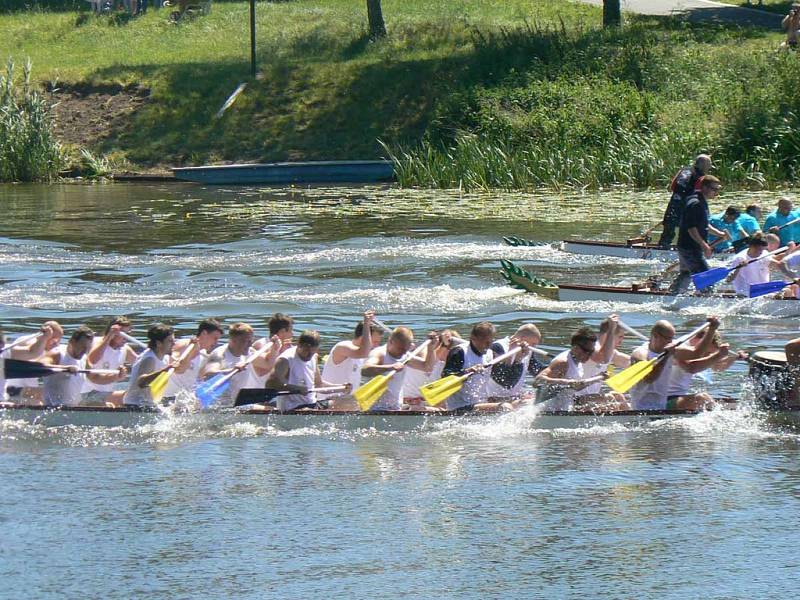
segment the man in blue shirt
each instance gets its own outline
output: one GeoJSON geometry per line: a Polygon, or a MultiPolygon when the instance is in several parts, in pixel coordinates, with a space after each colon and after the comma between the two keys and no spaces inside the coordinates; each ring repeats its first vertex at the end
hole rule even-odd
{"type": "Polygon", "coordinates": [[[671,294],[681,294],[687,290],[691,281],[691,275],[709,270],[706,259],[711,257],[713,250],[706,241],[709,232],[719,237],[727,238],[728,232],[719,230],[709,224],[708,199],[713,200],[718,194],[722,184],[715,176],[706,175],[703,180],[700,192],[690,195],[687,199],[680,225],[677,246],[680,265],[680,273],[669,289],[671,294]]]}
{"type": "MultiPolygon", "coordinates": [[[[738,220],[741,214],[738,208],[730,205],[725,211],[714,216],[709,221],[710,225],[721,231],[727,231],[729,236],[726,240],[718,242],[713,246],[715,253],[724,252],[731,248],[733,242],[743,238],[747,236],[746,232],[739,226],[738,220]]],[[[713,245],[720,236],[714,236],[708,241],[713,245]]]]}
{"type": "Polygon", "coordinates": [[[764,224],[764,230],[769,232],[778,234],[780,238],[781,246],[785,246],[791,242],[795,242],[800,241],[800,211],[793,210],[793,204],[790,198],[784,197],[778,201],[777,209],[768,215],[764,224]]]}
{"type": "Polygon", "coordinates": [[[745,232],[748,237],[762,230],[759,224],[762,214],[761,207],[756,204],[751,204],[746,209],[745,213],[741,214],[738,220],[738,224],[745,232]]]}

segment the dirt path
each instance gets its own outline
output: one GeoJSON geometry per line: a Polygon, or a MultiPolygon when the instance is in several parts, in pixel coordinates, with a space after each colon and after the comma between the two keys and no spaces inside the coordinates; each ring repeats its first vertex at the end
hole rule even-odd
{"type": "MultiPolygon", "coordinates": [[[[623,11],[652,15],[680,15],[692,21],[705,21],[735,24],[767,28],[773,28],[780,32],[782,16],[773,13],[707,0],[622,0],[623,11]]],[[[602,6],[604,0],[578,0],[593,5],[602,6]]]]}

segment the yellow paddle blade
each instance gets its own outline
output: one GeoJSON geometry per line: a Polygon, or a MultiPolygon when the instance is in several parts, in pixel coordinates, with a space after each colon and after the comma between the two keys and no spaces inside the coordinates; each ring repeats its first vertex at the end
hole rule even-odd
{"type": "Polygon", "coordinates": [[[383,394],[388,388],[389,375],[378,375],[356,390],[353,395],[362,411],[368,411],[383,394]]]}
{"type": "Polygon", "coordinates": [[[420,387],[420,391],[423,397],[429,405],[434,406],[440,403],[461,389],[465,380],[470,375],[464,375],[460,376],[454,375],[450,375],[420,387]]]}
{"type": "Polygon", "coordinates": [[[153,402],[157,403],[162,399],[168,382],[171,371],[166,371],[159,374],[149,385],[151,395],[153,402]]]}
{"type": "Polygon", "coordinates": [[[658,359],[658,357],[645,361],[640,361],[614,375],[606,380],[605,383],[614,390],[621,393],[626,392],[652,372],[658,359]]]}

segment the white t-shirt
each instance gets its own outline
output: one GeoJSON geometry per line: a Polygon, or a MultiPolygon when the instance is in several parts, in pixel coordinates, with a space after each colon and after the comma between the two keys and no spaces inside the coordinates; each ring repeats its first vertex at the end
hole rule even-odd
{"type": "MultiPolygon", "coordinates": [[[[737,294],[749,297],[751,285],[759,283],[767,283],[770,279],[769,266],[770,260],[766,258],[742,267],[738,270],[733,281],[733,286],[737,294]]],[[[748,256],[748,250],[744,250],[734,256],[729,265],[732,268],[745,263],[755,257],[748,256]]],[[[767,253],[765,248],[761,254],[767,253]]]]}
{"type": "Polygon", "coordinates": [[[149,386],[140,387],[137,383],[138,378],[142,375],[155,372],[162,369],[168,365],[168,354],[160,359],[156,356],[152,349],[148,349],[142,353],[134,364],[131,369],[129,387],[123,399],[124,405],[153,406],[153,400],[149,386]]]}

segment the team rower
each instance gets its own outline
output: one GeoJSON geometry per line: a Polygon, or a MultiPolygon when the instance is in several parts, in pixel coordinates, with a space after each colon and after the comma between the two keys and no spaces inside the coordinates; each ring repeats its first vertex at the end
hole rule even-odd
{"type": "Polygon", "coordinates": [[[127,370],[123,365],[119,365],[116,370],[103,375],[91,373],[86,374],[78,372],[87,368],[86,355],[92,347],[94,333],[88,326],[80,326],[72,334],[66,345],[60,345],[56,348],[46,353],[43,363],[49,365],[70,366],[70,370],[50,375],[44,378],[43,391],[44,405],[49,406],[76,406],[81,404],[82,397],[81,393],[87,379],[96,384],[112,384],[125,378],[127,374],[127,370]]]}
{"type": "Polygon", "coordinates": [[[495,341],[490,348],[495,357],[501,355],[522,344],[526,346],[524,350],[519,352],[512,358],[510,363],[502,362],[493,366],[487,381],[487,393],[492,401],[518,401],[523,399],[526,373],[534,377],[545,367],[537,359],[532,350],[541,343],[542,337],[538,328],[533,323],[528,323],[519,327],[514,334],[495,341]]]}
{"type": "Polygon", "coordinates": [[[218,374],[239,370],[236,374],[231,377],[229,387],[218,397],[217,404],[223,407],[233,406],[240,389],[264,386],[257,383],[269,375],[274,367],[281,350],[281,342],[277,335],[272,337],[268,346],[264,345],[259,351],[252,348],[254,335],[253,328],[248,324],[240,322],[234,324],[229,327],[227,343],[211,352],[206,363],[201,372],[201,379],[207,379],[218,374]],[[259,356],[249,363],[244,364],[252,352],[258,352],[259,356]]]}
{"type": "Polygon", "coordinates": [[[417,369],[406,370],[403,388],[403,404],[413,408],[423,408],[425,404],[420,388],[425,385],[441,378],[445,363],[450,350],[457,344],[464,342],[457,330],[447,329],[439,333],[439,344],[434,347],[430,345],[426,348],[426,353],[433,353],[435,357],[433,366],[430,372],[417,369]]]}
{"type": "Polygon", "coordinates": [[[172,361],[178,363],[165,388],[164,393],[165,398],[175,398],[180,394],[191,397],[200,380],[200,374],[208,359],[208,355],[217,345],[223,333],[223,328],[218,320],[211,318],[201,320],[194,336],[177,340],[174,345],[172,352],[172,361]],[[178,361],[191,344],[191,349],[183,361],[178,361]]]}
{"type": "Polygon", "coordinates": [[[155,378],[169,367],[169,360],[175,341],[173,328],[161,323],[150,326],[147,332],[147,348],[139,357],[131,368],[129,385],[123,398],[123,404],[127,406],[142,407],[152,407],[154,403],[149,386],[155,378]]]}
{"type": "Polygon", "coordinates": [[[598,348],[598,338],[590,328],[584,327],[577,330],[571,337],[570,348],[557,355],[545,369],[540,372],[536,379],[537,383],[543,386],[543,398],[550,410],[566,411],[577,409],[625,410],[629,407],[624,396],[617,392],[602,393],[598,388],[608,376],[607,370],[597,372],[607,359],[610,364],[614,359],[614,354],[607,349],[614,349],[618,335],[617,328],[617,320],[610,320],[603,345],[598,348]],[[598,359],[594,362],[595,366],[588,375],[585,367],[593,358],[598,359]]]}
{"type": "Polygon", "coordinates": [[[404,327],[397,327],[390,334],[386,344],[373,349],[361,370],[363,377],[373,377],[386,374],[391,371],[398,371],[389,381],[387,389],[370,408],[374,411],[392,411],[401,410],[403,406],[403,388],[408,369],[415,369],[428,373],[432,372],[436,359],[436,349],[441,345],[440,336],[435,333],[429,334],[429,344],[426,349],[425,358],[415,357],[408,358],[414,341],[413,331],[408,328],[404,327]]]}
{"type": "MultiPolygon", "coordinates": [[[[21,344],[10,351],[9,358],[42,361],[46,358],[46,353],[51,351],[60,345],[63,334],[63,329],[57,321],[48,320],[43,325],[47,332],[42,345],[40,336],[26,344],[21,344]]],[[[24,404],[41,405],[44,400],[41,387],[43,382],[41,378],[14,379],[13,385],[7,384],[8,395],[13,401],[24,404]]]]}
{"type": "MultiPolygon", "coordinates": [[[[138,354],[128,345],[123,333],[130,335],[132,328],[132,322],[125,316],[120,316],[112,319],[106,327],[103,337],[98,339],[95,337],[92,348],[86,355],[86,363],[89,367],[107,370],[113,370],[125,365],[133,365],[138,358],[138,354]]],[[[121,406],[125,390],[115,390],[113,382],[103,383],[96,383],[92,378],[87,377],[84,386],[82,403],[121,406]]]]}
{"type": "Polygon", "coordinates": [[[739,267],[728,276],[727,281],[733,284],[734,290],[742,296],[749,297],[751,285],[770,282],[770,267],[779,263],[774,258],[760,260],[747,264],[747,263],[779,248],[779,237],[775,234],[764,234],[758,231],[748,239],[748,247],[734,256],[729,264],[730,268],[739,267]]]}
{"type": "MultiPolygon", "coordinates": [[[[4,334],[0,329],[0,402],[4,401],[9,398],[6,393],[6,386],[5,369],[2,361],[7,358],[11,358],[19,360],[36,360],[44,355],[47,343],[57,335],[53,327],[48,322],[43,325],[38,333],[30,336],[23,336],[28,339],[23,341],[13,347],[6,347],[4,334]]],[[[14,379],[7,381],[16,383],[21,380],[14,379]]]]}
{"type": "Polygon", "coordinates": [[[361,369],[373,348],[381,345],[383,330],[374,321],[375,315],[374,311],[369,310],[364,312],[362,321],[356,325],[352,340],[344,340],[335,344],[329,354],[322,370],[322,378],[335,385],[350,384],[353,392],[361,386],[361,369]]]}
{"type": "MultiPolygon", "coordinates": [[[[327,387],[332,384],[323,380],[318,365],[318,355],[320,344],[320,336],[318,332],[313,330],[306,330],[298,337],[297,345],[284,352],[278,357],[274,367],[266,382],[266,389],[276,392],[289,392],[277,396],[277,410],[283,411],[319,408],[315,392],[311,391],[313,387],[327,387]]],[[[345,393],[350,392],[350,384],[348,384],[345,393]]]]}

